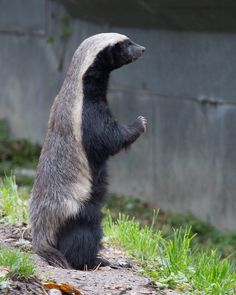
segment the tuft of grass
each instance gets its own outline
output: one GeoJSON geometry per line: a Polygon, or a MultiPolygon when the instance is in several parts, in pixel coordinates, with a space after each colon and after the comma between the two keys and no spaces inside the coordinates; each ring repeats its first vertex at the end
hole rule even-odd
{"type": "MultiPolygon", "coordinates": [[[[224,257],[228,257],[229,256],[236,261],[236,231],[226,232],[221,232],[208,223],[200,220],[197,218],[189,214],[178,214],[171,212],[164,212],[160,210],[158,215],[155,221],[154,228],[161,230],[164,237],[168,237],[172,232],[172,228],[186,227],[191,226],[191,230],[192,234],[197,234],[193,241],[193,243],[201,244],[204,249],[210,248],[215,249],[224,257]]],[[[113,194],[110,194],[106,204],[105,211],[108,207],[113,218],[117,218],[120,212],[130,216],[134,216],[139,223],[143,225],[151,225],[153,218],[153,209],[146,203],[132,197],[126,196],[119,197],[113,194]]]]}
{"type": "Polygon", "coordinates": [[[109,242],[117,244],[121,246],[126,250],[138,261],[142,264],[142,271],[153,278],[153,283],[159,288],[172,288],[188,294],[212,294],[216,295],[225,294],[236,294],[236,270],[233,264],[227,259],[222,260],[216,251],[204,251],[196,244],[192,247],[193,241],[196,237],[191,232],[191,227],[181,227],[178,229],[173,229],[171,236],[167,238],[163,236],[162,231],[153,229],[156,216],[150,226],[141,227],[134,218],[131,219],[124,215],[120,215],[115,222],[109,213],[104,222],[104,230],[109,242]]]}
{"type": "Polygon", "coordinates": [[[231,264],[233,263],[227,259],[223,259],[219,256],[215,250],[212,250],[207,252],[201,251],[197,254],[194,261],[195,263],[195,272],[192,278],[192,282],[194,286],[195,286],[197,290],[205,290],[206,294],[236,294],[236,272],[235,265],[231,264]]]}
{"type": "Polygon", "coordinates": [[[4,248],[0,248],[0,267],[5,267],[10,270],[9,271],[6,276],[8,279],[8,277],[16,279],[26,279],[32,277],[36,275],[36,272],[35,267],[31,259],[31,257],[29,253],[24,253],[18,250],[14,249],[4,248]]]}
{"type": "Polygon", "coordinates": [[[28,220],[28,211],[27,200],[21,199],[18,193],[17,186],[15,181],[15,177],[7,177],[7,176],[2,180],[0,180],[0,220],[5,223],[10,223],[27,222],[28,220]]]}

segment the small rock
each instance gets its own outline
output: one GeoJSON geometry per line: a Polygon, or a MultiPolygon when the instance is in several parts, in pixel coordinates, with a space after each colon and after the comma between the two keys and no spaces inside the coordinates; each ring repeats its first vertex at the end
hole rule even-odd
{"type": "Polygon", "coordinates": [[[150,290],[142,290],[141,289],[140,294],[149,294],[150,295],[150,290]]]}
{"type": "Polygon", "coordinates": [[[51,289],[48,291],[48,295],[62,295],[61,291],[57,289],[51,289]]]}
{"type": "Polygon", "coordinates": [[[118,264],[120,267],[127,268],[132,268],[132,266],[130,262],[126,261],[119,261],[118,264]]]}
{"type": "Polygon", "coordinates": [[[18,240],[19,241],[15,243],[18,245],[30,245],[30,241],[27,240],[23,238],[21,238],[18,240]]]}
{"type": "Polygon", "coordinates": [[[8,238],[3,241],[7,243],[9,242],[13,242],[17,239],[13,238],[8,238]]]}
{"type": "Polygon", "coordinates": [[[122,285],[120,284],[118,285],[117,285],[113,288],[120,290],[122,289],[123,290],[126,288],[122,285]]]}
{"type": "Polygon", "coordinates": [[[166,290],[166,295],[180,295],[180,293],[173,290],[166,290]]]}
{"type": "Polygon", "coordinates": [[[3,278],[7,276],[7,274],[11,271],[9,269],[4,267],[0,267],[0,278],[3,278]]]}

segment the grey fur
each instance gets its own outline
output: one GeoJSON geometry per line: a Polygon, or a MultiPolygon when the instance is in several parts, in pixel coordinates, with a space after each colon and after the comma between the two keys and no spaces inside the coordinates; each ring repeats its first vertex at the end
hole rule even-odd
{"type": "Polygon", "coordinates": [[[107,46],[129,38],[125,36],[114,33],[96,35],[89,38],[84,41],[77,50],[74,55],[63,85],[52,106],[49,119],[48,130],[39,161],[35,181],[32,192],[30,203],[30,219],[32,230],[32,238],[34,250],[52,264],[67,268],[69,266],[61,253],[55,249],[57,242],[56,238],[58,230],[68,218],[74,216],[79,212],[84,201],[89,198],[91,187],[91,177],[87,160],[82,144],[82,134],[81,125],[83,101],[83,96],[82,79],[85,72],[93,62],[99,52],[107,46]]]}

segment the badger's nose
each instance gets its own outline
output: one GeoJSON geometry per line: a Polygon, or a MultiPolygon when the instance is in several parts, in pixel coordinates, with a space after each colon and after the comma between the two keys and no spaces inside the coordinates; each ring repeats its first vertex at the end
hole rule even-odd
{"type": "Polygon", "coordinates": [[[132,55],[132,60],[136,60],[137,59],[142,55],[145,50],[145,47],[141,46],[137,44],[131,44],[133,45],[129,46],[129,50],[131,57],[132,55]]]}
{"type": "Polygon", "coordinates": [[[142,46],[140,46],[140,48],[143,54],[144,51],[145,53],[146,48],[142,46]]]}

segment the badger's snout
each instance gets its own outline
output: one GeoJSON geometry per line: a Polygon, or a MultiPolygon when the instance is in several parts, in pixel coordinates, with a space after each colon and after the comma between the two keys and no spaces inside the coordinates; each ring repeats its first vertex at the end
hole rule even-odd
{"type": "Polygon", "coordinates": [[[129,49],[129,53],[132,58],[132,60],[136,60],[137,59],[142,55],[146,48],[137,44],[132,44],[131,46],[130,44],[128,51],[129,49]]]}

